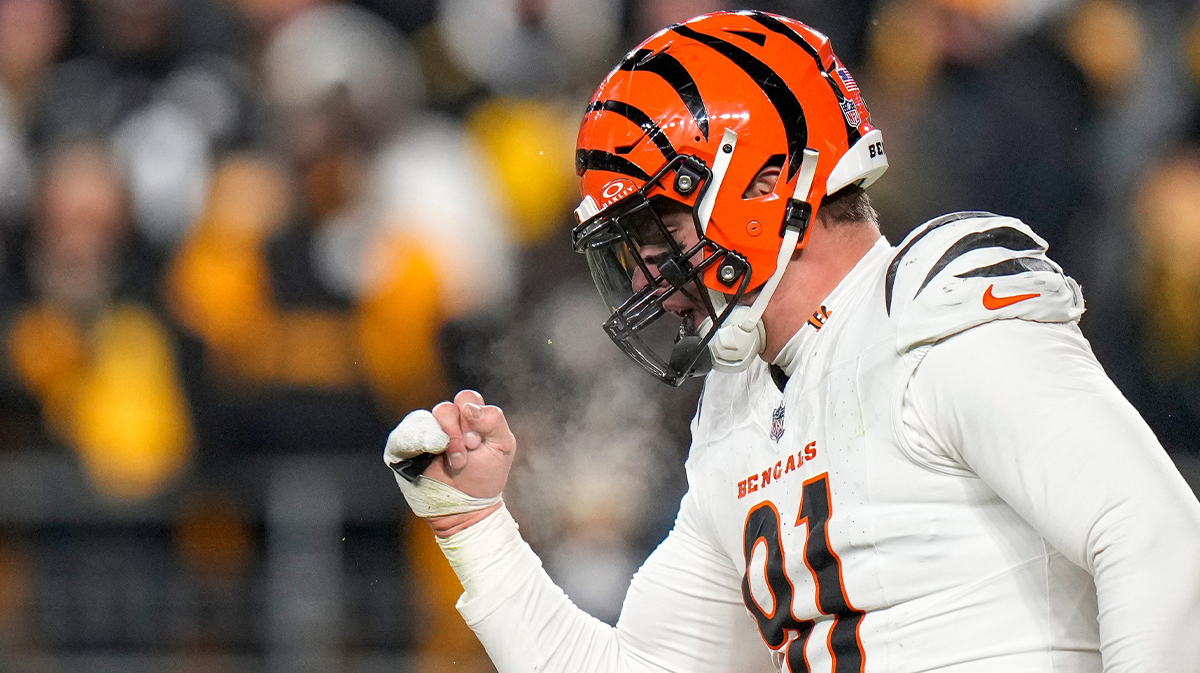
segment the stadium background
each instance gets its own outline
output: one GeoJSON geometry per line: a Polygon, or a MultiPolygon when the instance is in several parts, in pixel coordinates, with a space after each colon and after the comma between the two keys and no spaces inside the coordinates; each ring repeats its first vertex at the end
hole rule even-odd
{"type": "MultiPolygon", "coordinates": [[[[641,37],[678,19],[732,6],[712,0],[0,0],[0,671],[486,671],[490,666],[451,606],[459,590],[424,526],[413,522],[379,456],[387,432],[404,413],[469,385],[506,408],[523,449],[507,499],[552,574],[580,605],[611,621],[631,573],[668,528],[683,486],[682,463],[697,385],[670,391],[635,369],[596,328],[604,316],[584,268],[566,242],[576,195],[572,166],[575,129],[586,101],[606,70],[641,37]]],[[[888,145],[893,169],[870,191],[893,243],[926,218],[957,209],[984,209],[1021,217],[1052,242],[1051,254],[1083,283],[1090,308],[1082,324],[1107,370],[1150,422],[1194,487],[1200,479],[1200,3],[1180,0],[778,0],[744,5],[794,16],[825,32],[855,74],[888,145]]]]}

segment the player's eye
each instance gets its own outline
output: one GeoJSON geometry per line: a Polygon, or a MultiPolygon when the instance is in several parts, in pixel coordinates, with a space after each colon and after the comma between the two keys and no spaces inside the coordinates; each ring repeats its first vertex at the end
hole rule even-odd
{"type": "Polygon", "coordinates": [[[670,258],[671,254],[669,251],[663,251],[653,254],[645,255],[643,258],[647,264],[655,266],[660,266],[670,258]]]}
{"type": "Polygon", "coordinates": [[[642,207],[628,214],[623,217],[623,224],[635,242],[640,246],[654,246],[666,244],[666,234],[658,218],[650,207],[642,207]]]}

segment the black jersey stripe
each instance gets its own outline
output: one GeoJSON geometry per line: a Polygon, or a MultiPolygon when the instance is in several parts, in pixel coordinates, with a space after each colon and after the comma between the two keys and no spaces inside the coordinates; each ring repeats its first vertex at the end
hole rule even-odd
{"type": "Polygon", "coordinates": [[[956,275],[957,278],[985,277],[990,278],[1015,275],[1026,272],[1032,272],[1045,271],[1058,273],[1058,269],[1048,261],[1043,259],[1024,257],[1009,259],[991,265],[978,268],[956,275]]]}
{"type": "Polygon", "coordinates": [[[577,149],[576,154],[576,175],[581,175],[587,170],[601,170],[623,174],[646,182],[651,178],[643,169],[627,159],[602,150],[590,149],[577,149]]]}
{"type": "Polygon", "coordinates": [[[677,153],[670,140],[654,120],[642,110],[625,102],[613,100],[598,101],[589,105],[588,112],[599,110],[609,111],[619,115],[638,125],[657,147],[668,163],[676,157],[677,153]]]}
{"type": "Polygon", "coordinates": [[[925,279],[914,295],[919,295],[942,270],[956,259],[974,250],[997,247],[1017,251],[1040,250],[1041,246],[1033,238],[1013,227],[1002,226],[966,235],[949,248],[929,271],[925,279]]]}
{"type": "Polygon", "coordinates": [[[789,163],[787,181],[791,181],[800,168],[802,155],[808,140],[808,131],[803,107],[786,83],[775,71],[750,54],[725,40],[698,32],[686,25],[678,25],[670,29],[681,35],[697,41],[724,56],[746,73],[759,86],[775,108],[783,124],[789,149],[789,163]]]}
{"type": "MultiPolygon", "coordinates": [[[[748,10],[742,13],[751,18],[769,30],[785,37],[803,49],[815,62],[821,74],[834,93],[841,107],[848,99],[834,80],[828,68],[821,60],[820,53],[792,28],[776,18],[756,10],[748,10]]],[[[851,125],[848,119],[843,118],[849,146],[853,146],[862,137],[856,126],[851,125]]]]}
{"type": "Polygon", "coordinates": [[[983,217],[996,217],[993,213],[981,211],[968,211],[948,214],[928,222],[923,230],[915,236],[898,252],[889,265],[885,281],[885,305],[889,316],[894,285],[901,261],[914,245],[931,232],[945,225],[962,220],[983,217]]]}
{"type": "Polygon", "coordinates": [[[705,140],[709,140],[709,118],[705,104],[694,79],[684,66],[671,55],[665,52],[654,53],[646,49],[639,49],[628,56],[617,66],[620,71],[644,71],[652,73],[660,77],[672,87],[680,98],[698,126],[705,140]]]}

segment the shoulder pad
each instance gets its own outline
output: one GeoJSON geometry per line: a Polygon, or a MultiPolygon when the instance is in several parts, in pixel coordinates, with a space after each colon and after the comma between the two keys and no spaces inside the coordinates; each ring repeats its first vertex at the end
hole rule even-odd
{"type": "Polygon", "coordinates": [[[1021,221],[984,212],[960,212],[937,218],[913,230],[901,244],[888,268],[884,286],[888,313],[897,325],[897,351],[901,353],[921,345],[934,342],[983,323],[1001,319],[1018,319],[1056,323],[1077,321],[1085,310],[1079,284],[1064,274],[1062,268],[1046,256],[1048,244],[1021,221]]]}

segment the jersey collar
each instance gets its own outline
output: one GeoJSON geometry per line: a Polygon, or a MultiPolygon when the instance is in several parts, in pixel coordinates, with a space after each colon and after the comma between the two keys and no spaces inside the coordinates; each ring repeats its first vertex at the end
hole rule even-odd
{"type": "Polygon", "coordinates": [[[811,350],[825,320],[832,318],[838,307],[847,305],[848,301],[872,274],[873,269],[881,266],[890,256],[892,247],[882,235],[872,247],[855,265],[822,302],[817,314],[801,327],[782,349],[772,363],[780,368],[785,375],[791,377],[805,354],[811,350]]]}

